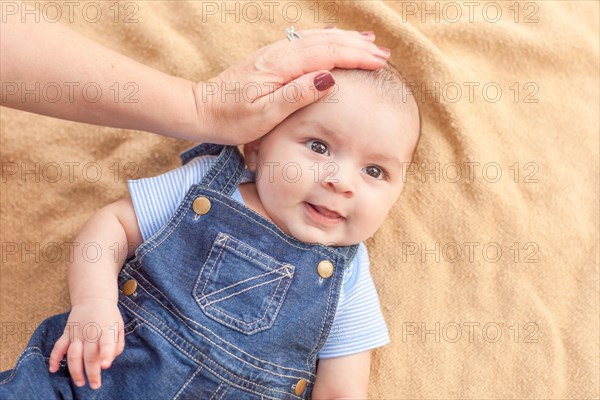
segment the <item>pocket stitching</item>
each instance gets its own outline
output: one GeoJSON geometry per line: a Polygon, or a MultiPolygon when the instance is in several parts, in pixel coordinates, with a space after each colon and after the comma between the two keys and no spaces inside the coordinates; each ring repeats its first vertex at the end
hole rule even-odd
{"type": "MultiPolygon", "coordinates": [[[[252,322],[246,322],[238,319],[214,307],[210,310],[218,312],[226,317],[230,318],[237,321],[241,324],[246,325],[252,325],[257,323],[265,319],[266,315],[266,314],[274,300],[275,295],[277,292],[282,281],[283,277],[280,277],[279,280],[280,281],[274,291],[268,306],[265,309],[265,311],[263,315],[260,319],[255,320],[252,322]]],[[[215,301],[214,303],[210,303],[204,306],[207,307],[216,303],[215,301]]],[[[274,279],[273,281],[266,282],[269,283],[275,281],[274,279]]]]}
{"type": "Polygon", "coordinates": [[[228,327],[246,334],[252,334],[262,330],[268,329],[272,326],[283,303],[292,280],[295,269],[293,265],[279,261],[249,246],[226,234],[219,232],[199,273],[194,289],[193,296],[202,310],[207,316],[228,327]],[[215,307],[214,304],[254,288],[277,281],[279,281],[275,288],[262,316],[259,316],[251,322],[245,322],[215,307]],[[245,259],[255,264],[260,268],[268,270],[269,272],[240,281],[211,293],[205,294],[211,275],[222,259],[225,248],[234,255],[245,259]],[[201,300],[207,300],[210,296],[221,292],[237,285],[259,277],[263,277],[272,273],[280,274],[278,278],[252,286],[207,304],[201,304],[201,300]],[[281,299],[278,306],[273,310],[270,323],[247,331],[248,326],[257,325],[264,322],[278,294],[281,299]],[[251,257],[238,249],[246,249],[256,255],[257,258],[251,257]],[[281,290],[281,283],[287,278],[287,284],[281,290]],[[272,267],[264,262],[264,260],[269,261],[277,266],[272,267]],[[211,262],[210,271],[207,264],[211,262]],[[215,249],[218,245],[218,255],[215,249]],[[205,284],[200,284],[203,279],[205,284]],[[199,294],[200,286],[202,288],[199,294]],[[227,244],[231,241],[231,245],[227,244]]]}
{"type": "MultiPolygon", "coordinates": [[[[208,297],[210,294],[205,294],[205,289],[210,279],[210,277],[220,259],[223,252],[226,248],[241,257],[249,261],[259,264],[271,272],[275,271],[277,272],[284,267],[287,274],[285,276],[292,278],[293,274],[293,268],[291,273],[289,273],[287,268],[287,264],[285,264],[280,268],[273,268],[260,260],[247,255],[237,250],[231,246],[227,246],[228,242],[231,241],[237,245],[242,246],[255,253],[256,253],[256,250],[233,238],[228,235],[221,233],[219,233],[214,243],[222,246],[219,253],[215,258],[215,260],[207,277],[201,293],[204,297],[208,297]]],[[[260,255],[275,264],[281,265],[282,263],[272,258],[265,255],[260,255]]],[[[219,289],[219,291],[224,290],[235,285],[257,277],[253,277],[240,282],[236,282],[235,284],[219,289]]],[[[206,261],[207,263],[212,253],[212,247],[206,261]]],[[[200,272],[202,274],[204,266],[200,272]]]]}
{"type": "MultiPolygon", "coordinates": [[[[276,269],[271,267],[260,260],[257,259],[247,255],[231,247],[228,247],[229,250],[236,253],[241,257],[246,259],[257,263],[272,271],[275,271],[276,269]]],[[[284,264],[274,259],[269,260],[275,264],[284,264]]],[[[225,247],[228,244],[226,243],[222,245],[225,247]]],[[[240,245],[242,243],[238,242],[236,244],[240,245]]]]}
{"type": "MultiPolygon", "coordinates": [[[[249,282],[249,281],[264,277],[272,274],[279,271],[270,271],[263,274],[257,276],[251,277],[215,291],[208,294],[202,293],[204,295],[198,299],[208,299],[208,298],[217,294],[221,292],[232,288],[238,285],[249,282]]],[[[261,286],[274,281],[282,279],[286,277],[292,278],[288,275],[281,275],[270,281],[260,283],[249,287],[242,290],[234,293],[226,297],[217,299],[216,301],[209,301],[206,306],[216,303],[243,292],[250,289],[261,286]]],[[[279,269],[288,268],[285,266],[279,269]]]]}
{"type": "MultiPolygon", "coordinates": [[[[212,266],[209,272],[201,292],[204,293],[207,284],[208,284],[211,275],[213,271],[225,248],[227,242],[227,238],[225,236],[225,243],[220,243],[224,240],[217,237],[215,244],[218,244],[222,246],[219,253],[216,257],[215,261],[212,266]]],[[[214,244],[210,250],[206,260],[200,272],[201,277],[204,269],[211,258],[212,253],[214,248],[214,244]]],[[[196,292],[199,283],[199,280],[195,286],[194,292],[196,292]]]]}
{"type": "MultiPolygon", "coordinates": [[[[236,318],[214,307],[207,311],[215,311],[221,314],[228,319],[231,319],[236,321],[243,325],[248,325],[255,324],[263,320],[264,317],[251,323],[247,323],[236,318]]],[[[271,323],[265,326],[260,326],[256,328],[243,333],[251,334],[263,330],[270,328],[274,322],[278,313],[280,306],[274,313],[271,323]]],[[[225,319],[220,318],[213,314],[212,317],[224,325],[236,330],[240,331],[240,328],[230,323],[225,319]]],[[[290,278],[281,295],[282,299],[284,298],[291,283],[291,279],[290,278]]],[[[275,296],[279,287],[283,281],[283,277],[282,277],[277,287],[274,291],[272,299],[275,296]]],[[[265,315],[269,308],[267,306],[265,313],[265,315]]],[[[207,310],[204,308],[200,305],[203,310],[207,310]]],[[[271,300],[271,304],[274,300],[271,300]]],[[[280,305],[284,302],[280,302],[280,305]]]]}

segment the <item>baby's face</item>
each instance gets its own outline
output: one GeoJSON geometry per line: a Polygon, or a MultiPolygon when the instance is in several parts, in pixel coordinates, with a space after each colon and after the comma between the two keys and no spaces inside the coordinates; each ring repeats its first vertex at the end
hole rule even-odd
{"type": "Polygon", "coordinates": [[[355,244],[368,238],[381,226],[388,212],[400,194],[403,186],[403,173],[417,139],[419,121],[416,107],[411,104],[391,104],[381,99],[368,83],[357,82],[344,74],[335,74],[339,90],[325,102],[321,101],[302,109],[286,119],[258,142],[247,146],[246,157],[250,166],[257,165],[256,182],[257,193],[268,217],[286,233],[304,242],[338,246],[355,244]]]}

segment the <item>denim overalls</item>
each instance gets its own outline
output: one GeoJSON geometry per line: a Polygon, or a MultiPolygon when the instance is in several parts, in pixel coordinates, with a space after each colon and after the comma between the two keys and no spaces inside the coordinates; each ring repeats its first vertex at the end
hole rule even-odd
{"type": "Polygon", "coordinates": [[[183,164],[200,155],[218,155],[217,160],[199,184],[192,185],[169,222],[137,249],[134,256],[127,260],[119,276],[119,307],[125,323],[125,350],[102,375],[102,387],[95,391],[87,385],[81,389],[73,385],[64,359],[57,373],[48,373],[48,358],[54,344],[65,328],[68,313],[49,318],[38,327],[14,369],[0,374],[0,398],[7,399],[173,399],[310,399],[315,379],[317,355],[331,331],[345,270],[359,246],[335,247],[304,243],[286,235],[274,224],[230,197],[240,182],[244,168],[243,158],[236,147],[201,144],[181,154],[183,164]]]}

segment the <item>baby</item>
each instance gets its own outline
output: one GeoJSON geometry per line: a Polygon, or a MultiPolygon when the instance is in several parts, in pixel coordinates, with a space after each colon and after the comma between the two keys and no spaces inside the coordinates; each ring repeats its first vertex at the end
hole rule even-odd
{"type": "Polygon", "coordinates": [[[100,262],[92,264],[76,256],[70,267],[69,282],[72,308],[69,312],[47,319],[38,327],[13,370],[0,373],[0,398],[213,399],[326,399],[342,397],[367,398],[371,350],[390,342],[369,270],[367,250],[362,242],[374,234],[403,190],[404,165],[411,161],[420,135],[420,112],[401,75],[389,65],[374,71],[334,70],[338,90],[332,95],[289,116],[264,137],[244,146],[244,158],[236,147],[202,144],[182,153],[182,167],[153,178],[128,181],[131,196],[99,209],[83,227],[76,240],[81,243],[97,242],[104,250],[100,262]],[[115,242],[128,251],[114,253],[115,242]]]}

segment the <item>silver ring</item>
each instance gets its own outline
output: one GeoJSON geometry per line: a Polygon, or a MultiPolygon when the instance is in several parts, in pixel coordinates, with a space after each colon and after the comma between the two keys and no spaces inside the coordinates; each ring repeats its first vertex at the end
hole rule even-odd
{"type": "Polygon", "coordinates": [[[289,27],[291,28],[286,28],[286,36],[289,41],[292,41],[300,38],[301,36],[296,32],[295,31],[293,26],[289,27]]]}

